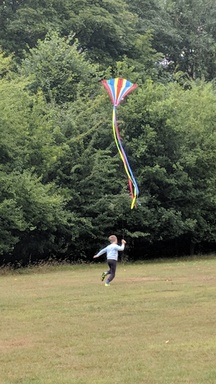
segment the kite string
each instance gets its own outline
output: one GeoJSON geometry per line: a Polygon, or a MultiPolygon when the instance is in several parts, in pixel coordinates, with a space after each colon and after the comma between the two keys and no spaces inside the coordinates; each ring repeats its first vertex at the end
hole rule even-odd
{"type": "Polygon", "coordinates": [[[120,136],[117,123],[116,114],[116,108],[114,104],[113,109],[113,120],[112,118],[113,126],[113,133],[116,145],[124,165],[125,170],[128,177],[129,186],[132,198],[131,209],[133,209],[135,205],[137,196],[139,192],[136,182],[131,169],[121,142],[120,136]]]}
{"type": "Polygon", "coordinates": [[[130,173],[129,173],[125,156],[123,154],[119,144],[119,140],[117,138],[116,131],[117,133],[116,124],[116,110],[114,105],[113,110],[113,133],[116,145],[119,152],[121,158],[123,162],[125,170],[129,180],[132,182],[130,173]]]}
{"type": "Polygon", "coordinates": [[[132,181],[133,185],[137,192],[137,194],[139,194],[139,190],[134,176],[130,166],[126,155],[124,149],[122,145],[119,131],[118,126],[116,115],[116,110],[115,112],[115,126],[118,140],[119,146],[123,155],[125,161],[127,165],[128,171],[130,174],[132,181]]]}
{"type": "Polygon", "coordinates": [[[138,188],[136,183],[132,172],[124,150],[122,145],[119,132],[118,127],[116,116],[116,110],[114,111],[113,124],[113,130],[116,143],[118,149],[120,154],[120,156],[123,162],[126,173],[128,175],[128,179],[129,187],[131,195],[132,201],[131,205],[131,209],[133,209],[135,205],[137,196],[137,192],[138,188]],[[117,132],[117,136],[116,138],[116,134],[117,132]]]}

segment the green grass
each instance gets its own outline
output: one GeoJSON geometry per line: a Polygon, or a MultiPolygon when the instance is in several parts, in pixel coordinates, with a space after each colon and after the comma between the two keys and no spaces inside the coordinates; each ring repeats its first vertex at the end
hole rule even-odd
{"type": "Polygon", "coordinates": [[[201,384],[216,383],[216,334],[215,330],[216,318],[216,260],[213,256],[208,258],[136,264],[118,264],[116,277],[111,287],[104,287],[100,280],[101,272],[106,268],[106,264],[94,264],[90,265],[34,268],[12,273],[1,271],[0,282],[0,384],[111,384],[201,384]]]}

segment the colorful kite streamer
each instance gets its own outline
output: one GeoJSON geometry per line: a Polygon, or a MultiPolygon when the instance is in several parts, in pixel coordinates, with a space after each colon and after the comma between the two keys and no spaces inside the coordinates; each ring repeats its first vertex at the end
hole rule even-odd
{"type": "Polygon", "coordinates": [[[136,205],[136,200],[139,194],[139,190],[137,184],[130,166],[126,155],[122,145],[119,131],[118,127],[117,120],[116,108],[124,98],[127,95],[133,90],[137,88],[137,84],[133,84],[129,81],[125,79],[119,78],[107,80],[102,80],[103,85],[108,92],[112,102],[113,106],[112,123],[113,131],[115,142],[124,165],[125,170],[128,177],[129,188],[132,200],[131,205],[132,210],[136,205]]]}

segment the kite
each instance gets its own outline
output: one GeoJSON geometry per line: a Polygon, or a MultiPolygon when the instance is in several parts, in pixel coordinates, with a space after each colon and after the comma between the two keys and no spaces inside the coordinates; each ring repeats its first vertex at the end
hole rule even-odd
{"type": "Polygon", "coordinates": [[[113,106],[112,123],[113,133],[116,145],[121,158],[123,162],[126,173],[127,174],[130,193],[132,199],[131,206],[132,210],[136,205],[136,201],[139,194],[139,190],[134,176],[130,166],[125,152],[121,142],[121,139],[117,122],[117,117],[116,108],[125,97],[127,95],[136,88],[137,88],[137,84],[134,84],[127,80],[122,78],[116,78],[108,80],[102,80],[101,82],[107,91],[111,99],[113,106]]]}

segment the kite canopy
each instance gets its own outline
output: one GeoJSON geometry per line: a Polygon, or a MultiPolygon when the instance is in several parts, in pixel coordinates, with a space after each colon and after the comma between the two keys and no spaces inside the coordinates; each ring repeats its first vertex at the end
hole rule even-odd
{"type": "Polygon", "coordinates": [[[114,106],[118,106],[125,96],[128,94],[137,87],[137,84],[134,84],[127,80],[122,78],[117,78],[113,79],[107,80],[102,80],[102,83],[108,92],[111,99],[112,103],[114,106]]]}
{"type": "Polygon", "coordinates": [[[115,141],[117,147],[121,158],[123,162],[126,173],[128,177],[128,181],[131,197],[132,198],[131,209],[133,209],[136,205],[136,200],[139,194],[139,190],[137,184],[130,166],[122,144],[118,127],[116,113],[116,107],[118,106],[125,96],[129,94],[133,89],[137,88],[137,84],[134,84],[127,80],[122,78],[117,78],[113,79],[107,80],[102,80],[103,85],[108,92],[112,102],[113,106],[113,114],[112,119],[113,133],[115,141]]]}

